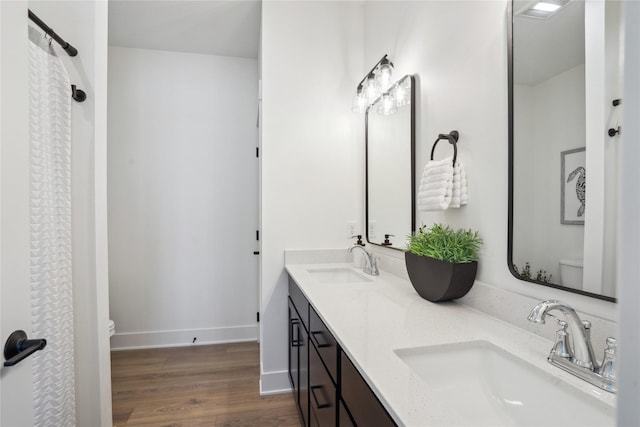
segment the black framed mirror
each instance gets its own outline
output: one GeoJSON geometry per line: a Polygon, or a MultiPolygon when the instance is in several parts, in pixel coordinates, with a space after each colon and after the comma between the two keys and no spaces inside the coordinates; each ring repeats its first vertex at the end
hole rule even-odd
{"type": "Polygon", "coordinates": [[[366,239],[368,243],[398,250],[404,250],[407,238],[415,229],[415,99],[415,76],[405,75],[366,109],[365,120],[365,209],[366,239]],[[389,106],[386,94],[398,88],[407,91],[407,95],[390,97],[405,100],[389,106]]]}
{"type": "Polygon", "coordinates": [[[536,10],[536,1],[512,0],[507,10],[509,158],[508,268],[517,279],[609,301],[615,302],[618,178],[617,171],[619,138],[606,132],[609,127],[617,127],[622,116],[620,98],[622,90],[622,29],[624,2],[619,0],[606,0],[597,4],[582,1],[552,2],[558,6],[555,11],[543,12],[536,10]]]}

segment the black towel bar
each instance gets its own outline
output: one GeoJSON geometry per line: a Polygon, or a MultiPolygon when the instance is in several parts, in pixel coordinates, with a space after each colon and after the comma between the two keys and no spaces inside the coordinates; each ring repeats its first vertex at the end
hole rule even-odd
{"type": "Polygon", "coordinates": [[[450,144],[452,144],[454,148],[453,164],[454,168],[455,166],[457,155],[457,142],[459,138],[459,134],[457,130],[453,130],[448,134],[439,134],[437,139],[433,144],[430,157],[430,160],[433,160],[436,144],[441,140],[448,140],[450,144]]]}

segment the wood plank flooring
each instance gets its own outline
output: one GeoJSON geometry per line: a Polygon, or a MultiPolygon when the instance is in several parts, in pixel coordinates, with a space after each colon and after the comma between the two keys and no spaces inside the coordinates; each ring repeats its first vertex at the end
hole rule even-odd
{"type": "Polygon", "coordinates": [[[290,393],[259,397],[259,347],[257,343],[235,343],[228,344],[111,352],[112,378],[113,415],[114,426],[280,426],[300,426],[293,397],[290,393]]]}

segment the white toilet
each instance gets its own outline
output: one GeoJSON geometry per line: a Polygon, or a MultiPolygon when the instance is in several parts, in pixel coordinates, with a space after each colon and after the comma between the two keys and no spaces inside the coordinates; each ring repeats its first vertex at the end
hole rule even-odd
{"type": "Polygon", "coordinates": [[[560,285],[567,287],[574,289],[583,289],[583,260],[569,260],[565,259],[559,261],[560,279],[560,285]]]}
{"type": "Polygon", "coordinates": [[[115,334],[115,323],[113,320],[109,320],[108,325],[109,331],[109,335],[112,336],[115,334]]]}

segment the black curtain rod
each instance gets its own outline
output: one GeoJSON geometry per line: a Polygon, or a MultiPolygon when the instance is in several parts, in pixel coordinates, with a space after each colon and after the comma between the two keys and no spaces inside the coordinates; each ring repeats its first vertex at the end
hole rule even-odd
{"type": "Polygon", "coordinates": [[[73,57],[77,55],[78,53],[77,49],[64,40],[59,36],[30,10],[28,10],[28,18],[32,21],[61,46],[68,54],[68,55],[73,57]]]}
{"type": "MultiPolygon", "coordinates": [[[[64,40],[59,36],[48,26],[30,10],[28,10],[28,18],[32,21],[49,36],[58,43],[69,56],[73,57],[77,55],[78,53],[77,49],[64,40]]],[[[75,101],[80,102],[84,102],[86,99],[86,94],[82,89],[77,89],[76,85],[71,85],[72,97],[75,101]]]]}

